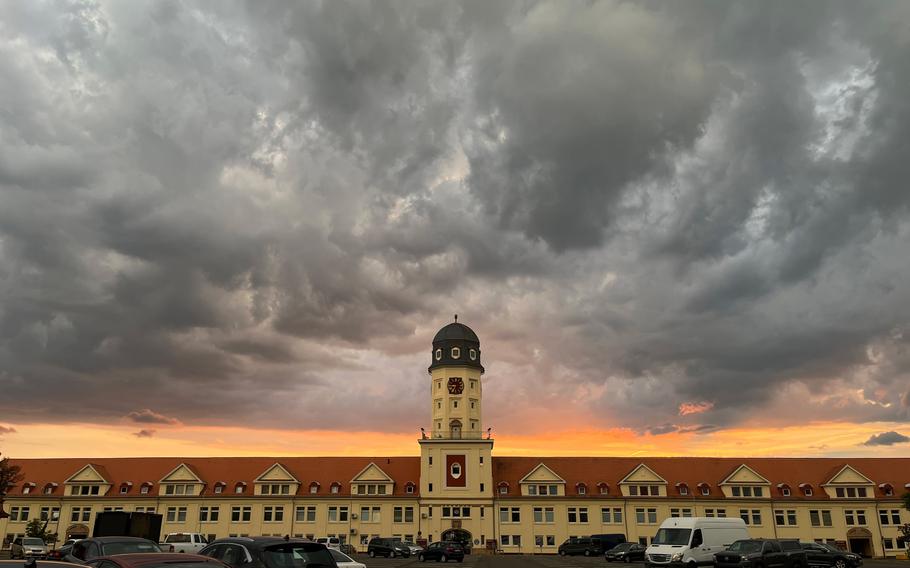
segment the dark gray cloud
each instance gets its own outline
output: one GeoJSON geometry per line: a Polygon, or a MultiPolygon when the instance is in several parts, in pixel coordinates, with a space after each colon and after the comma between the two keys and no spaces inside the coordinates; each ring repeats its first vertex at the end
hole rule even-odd
{"type": "Polygon", "coordinates": [[[867,446],[888,446],[910,442],[910,437],[906,436],[894,431],[888,431],[870,437],[864,444],[867,446]]]}
{"type": "Polygon", "coordinates": [[[428,414],[425,370],[431,336],[456,312],[482,335],[488,372],[486,418],[501,431],[546,427],[539,415],[649,433],[704,432],[745,423],[786,424],[802,420],[910,422],[910,269],[908,45],[895,23],[910,18],[908,3],[795,2],[591,3],[227,2],[190,8],[175,1],[122,5],[90,1],[68,4],[32,2],[0,6],[0,392],[0,412],[13,423],[56,420],[234,425],[240,412],[248,426],[416,431],[428,414]]]}
{"type": "Polygon", "coordinates": [[[152,429],[143,429],[133,433],[133,436],[140,438],[151,438],[156,434],[156,430],[152,429]]]}
{"type": "Polygon", "coordinates": [[[149,409],[142,409],[142,410],[131,412],[127,415],[127,419],[135,423],[146,424],[161,424],[174,425],[179,424],[179,420],[159,414],[149,409]]]}

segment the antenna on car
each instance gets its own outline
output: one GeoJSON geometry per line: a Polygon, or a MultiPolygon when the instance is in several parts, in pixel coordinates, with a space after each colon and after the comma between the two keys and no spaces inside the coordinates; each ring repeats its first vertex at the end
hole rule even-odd
{"type": "Polygon", "coordinates": [[[457,323],[458,317],[457,313],[456,315],[455,313],[454,318],[455,323],[457,323]]]}

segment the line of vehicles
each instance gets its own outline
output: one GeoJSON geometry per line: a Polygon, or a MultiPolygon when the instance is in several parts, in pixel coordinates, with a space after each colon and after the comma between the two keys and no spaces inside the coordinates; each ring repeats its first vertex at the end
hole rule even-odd
{"type": "Polygon", "coordinates": [[[602,555],[607,562],[644,562],[648,568],[696,568],[707,566],[718,568],[859,568],[863,562],[862,557],[825,543],[803,542],[793,539],[751,539],[744,521],[737,518],[689,518],[667,518],[661,525],[649,546],[625,541],[624,534],[606,534],[566,540],[557,550],[561,556],[582,554],[586,556],[602,555]]]}

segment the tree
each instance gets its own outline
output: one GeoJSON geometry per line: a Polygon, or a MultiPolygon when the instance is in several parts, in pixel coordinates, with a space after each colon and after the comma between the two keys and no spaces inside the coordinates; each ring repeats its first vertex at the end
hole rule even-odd
{"type": "Polygon", "coordinates": [[[40,538],[48,543],[56,542],[57,538],[57,534],[47,531],[48,521],[39,519],[32,519],[26,526],[26,536],[40,538]]]}
{"type": "MultiPolygon", "coordinates": [[[[910,559],[910,522],[899,527],[898,529],[903,538],[905,545],[907,548],[907,555],[910,559]]],[[[902,498],[904,506],[910,512],[910,491],[903,493],[902,498]]]]}
{"type": "Polygon", "coordinates": [[[4,498],[9,488],[15,485],[23,479],[20,466],[14,465],[9,462],[9,458],[4,458],[0,453],[0,520],[8,516],[5,512],[3,506],[4,498]]]}

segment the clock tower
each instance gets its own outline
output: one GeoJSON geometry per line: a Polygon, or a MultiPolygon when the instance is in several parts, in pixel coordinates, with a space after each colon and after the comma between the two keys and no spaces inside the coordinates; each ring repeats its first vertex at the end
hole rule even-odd
{"type": "Polygon", "coordinates": [[[491,456],[493,441],[482,425],[482,376],[484,372],[479,338],[471,328],[458,322],[456,316],[455,321],[441,328],[433,339],[429,369],[431,416],[430,428],[424,429],[421,441],[421,474],[422,520],[426,514],[424,537],[436,539],[470,540],[475,547],[486,538],[493,538],[493,497],[491,456]]]}

